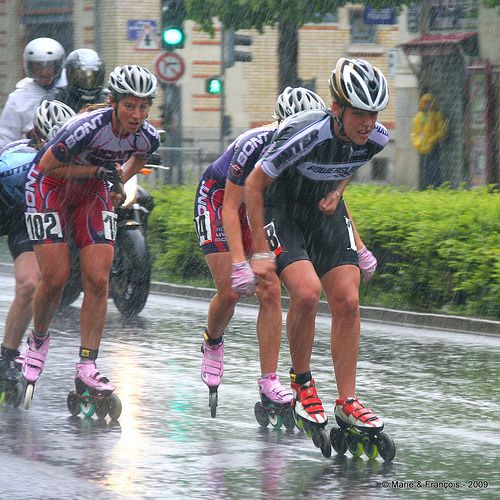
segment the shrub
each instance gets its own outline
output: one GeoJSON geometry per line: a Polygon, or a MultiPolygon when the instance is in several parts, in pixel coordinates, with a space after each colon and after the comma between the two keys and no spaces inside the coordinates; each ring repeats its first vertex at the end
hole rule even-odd
{"type": "MultiPolygon", "coordinates": [[[[400,188],[353,184],[346,190],[345,198],[363,240],[378,258],[379,266],[374,279],[361,287],[361,304],[390,307],[408,310],[450,312],[489,318],[500,318],[500,194],[493,188],[451,190],[446,187],[420,192],[405,190],[400,188]]],[[[149,240],[155,260],[155,275],[156,279],[196,282],[212,286],[209,272],[198,244],[192,220],[195,191],[195,186],[167,186],[152,192],[157,206],[150,217],[149,240]]]]}

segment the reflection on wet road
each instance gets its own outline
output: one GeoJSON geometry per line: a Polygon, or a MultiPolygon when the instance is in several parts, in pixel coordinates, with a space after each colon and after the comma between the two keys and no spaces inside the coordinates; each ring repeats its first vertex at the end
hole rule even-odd
{"type": "MultiPolygon", "coordinates": [[[[0,407],[0,498],[78,498],[109,499],[134,498],[276,499],[355,498],[470,498],[499,496],[498,417],[500,410],[498,395],[499,339],[378,324],[364,323],[358,378],[358,394],[385,419],[387,432],[392,436],[398,449],[394,463],[335,456],[327,460],[303,434],[259,428],[252,411],[258,396],[256,380],[259,375],[255,329],[256,309],[240,308],[226,334],[226,361],[216,420],[209,417],[208,391],[199,378],[201,336],[207,308],[206,302],[153,295],[137,322],[124,324],[111,302],[108,323],[98,362],[99,368],[116,386],[124,408],[119,423],[70,416],[66,407],[66,395],[73,387],[73,371],[78,351],[78,307],[71,308],[55,320],[53,338],[46,368],[38,384],[30,411],[0,407]],[[425,481],[460,483],[460,487],[446,489],[425,485],[425,481]],[[421,481],[421,487],[398,488],[392,481],[421,481]],[[480,484],[467,481],[488,481],[488,489],[479,489],[480,484]]],[[[325,317],[318,320],[312,370],[327,411],[332,414],[335,394],[329,349],[329,323],[325,317]]],[[[13,279],[0,275],[0,323],[2,330],[13,291],[13,279]]],[[[289,364],[285,337],[278,374],[285,379],[289,364]]]]}

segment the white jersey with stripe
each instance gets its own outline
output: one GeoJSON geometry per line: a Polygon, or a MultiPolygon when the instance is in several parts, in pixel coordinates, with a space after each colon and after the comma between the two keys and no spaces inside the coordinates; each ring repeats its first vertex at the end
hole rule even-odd
{"type": "Polygon", "coordinates": [[[317,202],[329,192],[334,190],[341,181],[352,176],[356,171],[384,148],[388,141],[388,134],[386,128],[377,122],[365,145],[348,144],[343,142],[335,135],[333,127],[334,117],[330,111],[314,110],[299,113],[285,120],[275,132],[270,146],[266,153],[258,160],[258,164],[267,175],[276,179],[266,193],[266,205],[285,203],[290,206],[300,202],[310,206],[316,206],[317,202]]]}
{"type": "Polygon", "coordinates": [[[306,178],[318,181],[339,181],[349,177],[372,157],[383,149],[389,140],[386,128],[381,124],[377,122],[365,145],[345,144],[340,141],[333,132],[333,122],[334,118],[330,111],[315,110],[300,113],[285,120],[276,131],[271,145],[267,152],[259,161],[264,172],[271,177],[278,178],[286,169],[295,168],[306,178]]]}

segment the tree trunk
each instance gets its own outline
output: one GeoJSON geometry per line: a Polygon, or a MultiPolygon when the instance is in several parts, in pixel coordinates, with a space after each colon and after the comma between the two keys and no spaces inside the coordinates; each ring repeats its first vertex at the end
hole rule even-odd
{"type": "Polygon", "coordinates": [[[298,86],[299,82],[297,69],[298,65],[298,32],[297,23],[289,20],[281,19],[278,24],[278,56],[279,64],[278,87],[278,93],[281,93],[284,88],[288,86],[298,86]]]}

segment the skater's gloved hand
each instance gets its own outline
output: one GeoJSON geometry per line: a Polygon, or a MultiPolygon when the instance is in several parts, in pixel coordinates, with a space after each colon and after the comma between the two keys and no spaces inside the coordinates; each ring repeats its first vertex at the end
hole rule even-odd
{"type": "Polygon", "coordinates": [[[115,164],[111,162],[106,162],[104,165],[98,166],[95,173],[95,177],[100,180],[104,180],[108,182],[114,182],[118,174],[116,168],[115,164]]]}
{"type": "Polygon", "coordinates": [[[242,295],[247,296],[252,296],[255,292],[255,276],[253,271],[251,267],[247,261],[244,262],[232,264],[231,282],[233,290],[242,295]]]}
{"type": "Polygon", "coordinates": [[[364,245],[363,248],[357,252],[358,258],[359,267],[363,277],[363,280],[365,283],[371,280],[376,270],[377,266],[377,260],[371,251],[367,249],[364,245]]]}

